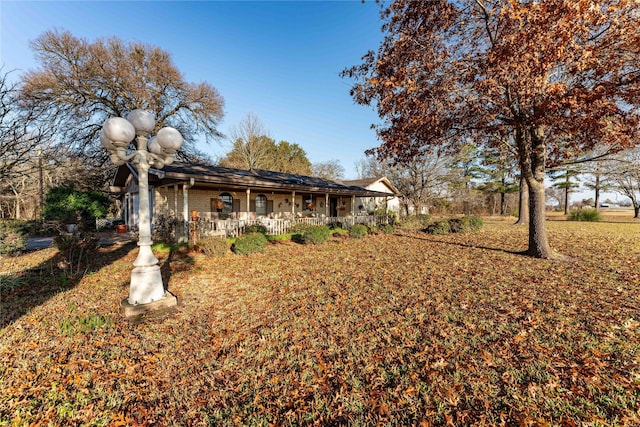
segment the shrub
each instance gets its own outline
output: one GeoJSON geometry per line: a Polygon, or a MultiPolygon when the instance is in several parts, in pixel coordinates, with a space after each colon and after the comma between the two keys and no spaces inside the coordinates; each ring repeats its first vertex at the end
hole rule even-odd
{"type": "Polygon", "coordinates": [[[316,226],[310,226],[307,228],[302,236],[302,242],[305,244],[321,244],[325,242],[329,239],[330,235],[330,231],[328,227],[323,225],[318,225],[316,226]]]}
{"type": "Polygon", "coordinates": [[[368,226],[367,229],[368,234],[371,235],[378,235],[380,232],[378,227],[376,226],[368,226]]]}
{"type": "Polygon", "coordinates": [[[466,233],[468,230],[467,224],[461,219],[459,218],[452,218],[450,219],[449,220],[449,231],[452,233],[466,233]]]}
{"type": "Polygon", "coordinates": [[[173,250],[172,245],[167,243],[163,241],[159,242],[157,242],[152,244],[151,248],[154,253],[160,253],[167,254],[171,252],[173,250]]]}
{"type": "Polygon", "coordinates": [[[267,231],[267,227],[261,224],[253,224],[251,225],[247,225],[243,227],[243,234],[259,233],[264,234],[266,235],[267,231]]]}
{"type": "Polygon", "coordinates": [[[291,233],[291,239],[296,242],[300,243],[304,243],[304,235],[309,227],[311,227],[310,225],[302,223],[298,223],[296,224],[290,228],[289,232],[291,233]]]}
{"type": "Polygon", "coordinates": [[[573,221],[583,221],[596,222],[602,220],[602,216],[597,210],[593,209],[580,209],[571,211],[568,217],[568,220],[573,221]]]}
{"type": "Polygon", "coordinates": [[[353,238],[362,238],[367,235],[368,231],[368,227],[362,224],[354,224],[349,230],[349,236],[353,238]]]}
{"type": "Polygon", "coordinates": [[[436,235],[445,235],[451,233],[450,222],[451,221],[443,219],[444,220],[439,220],[432,223],[427,226],[424,230],[426,233],[436,235]]]}
{"type": "Polygon", "coordinates": [[[61,264],[67,275],[72,277],[83,274],[88,268],[90,264],[90,258],[99,246],[99,239],[92,235],[59,235],[54,240],[54,244],[60,253],[62,260],[61,264]]]}
{"type": "Polygon", "coordinates": [[[378,227],[381,232],[385,234],[393,234],[395,230],[395,228],[393,225],[389,224],[383,224],[378,227]]]}
{"type": "Polygon", "coordinates": [[[291,232],[286,234],[274,235],[266,235],[267,242],[268,241],[272,243],[280,243],[287,242],[292,240],[292,236],[291,232]]]}
{"type": "Polygon", "coordinates": [[[246,234],[238,237],[235,242],[233,246],[233,251],[238,254],[242,254],[247,255],[251,253],[258,252],[264,252],[267,242],[265,235],[260,233],[252,233],[250,234],[246,234]]]}
{"type": "Polygon", "coordinates": [[[349,235],[349,231],[342,228],[333,228],[335,229],[331,229],[331,234],[333,237],[340,238],[347,238],[349,235]]]}
{"type": "Polygon", "coordinates": [[[0,221],[0,254],[10,253],[20,251],[26,249],[26,237],[24,225],[23,221],[0,221]]]}
{"type": "Polygon", "coordinates": [[[230,249],[230,245],[224,237],[211,236],[200,239],[197,246],[201,249],[205,256],[210,257],[221,257],[227,254],[230,249]]]}
{"type": "Polygon", "coordinates": [[[462,222],[466,225],[465,226],[468,230],[469,231],[474,232],[478,231],[482,228],[483,224],[483,220],[480,217],[473,215],[469,216],[466,216],[462,218],[462,222]]]}
{"type": "Polygon", "coordinates": [[[335,222],[331,222],[329,225],[330,229],[333,230],[342,230],[343,225],[342,222],[337,221],[335,222]]]}

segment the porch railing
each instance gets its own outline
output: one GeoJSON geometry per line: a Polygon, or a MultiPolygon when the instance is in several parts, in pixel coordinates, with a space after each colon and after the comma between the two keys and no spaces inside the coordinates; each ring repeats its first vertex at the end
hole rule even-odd
{"type": "MultiPolygon", "coordinates": [[[[196,221],[187,221],[175,220],[167,222],[175,227],[170,233],[177,240],[184,240],[216,235],[224,237],[236,237],[242,234],[247,226],[260,225],[265,226],[267,235],[274,235],[287,234],[296,224],[319,225],[338,226],[346,229],[356,224],[363,224],[369,226],[377,226],[389,223],[389,215],[374,216],[369,214],[361,216],[337,217],[312,217],[277,219],[262,217],[255,219],[230,219],[220,220],[200,219],[196,221]]],[[[165,230],[164,236],[166,237],[169,230],[165,230]]]]}

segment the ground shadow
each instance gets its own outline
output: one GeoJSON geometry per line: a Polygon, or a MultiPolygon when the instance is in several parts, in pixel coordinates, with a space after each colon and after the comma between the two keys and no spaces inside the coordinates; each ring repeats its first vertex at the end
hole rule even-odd
{"type": "Polygon", "coordinates": [[[497,247],[492,247],[458,242],[454,242],[441,240],[431,235],[404,234],[396,234],[396,235],[407,238],[438,243],[463,247],[487,250],[505,253],[530,257],[530,256],[526,250],[522,251],[515,251],[497,247]]]}
{"type": "Polygon", "coordinates": [[[98,271],[102,268],[126,256],[135,246],[135,242],[124,242],[100,248],[100,256],[90,256],[86,269],[80,274],[69,276],[61,266],[65,261],[59,251],[51,258],[32,268],[0,276],[0,328],[3,328],[59,293],[74,288],[82,279],[87,274],[98,271]]]}
{"type": "Polygon", "coordinates": [[[171,250],[166,258],[160,260],[161,273],[165,292],[171,291],[168,286],[173,273],[177,272],[186,271],[193,267],[195,260],[193,256],[194,252],[192,248],[185,246],[180,246],[171,250]]]}

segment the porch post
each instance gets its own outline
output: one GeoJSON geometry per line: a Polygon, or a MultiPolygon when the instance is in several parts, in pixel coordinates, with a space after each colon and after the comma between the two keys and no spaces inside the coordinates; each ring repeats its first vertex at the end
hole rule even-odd
{"type": "Polygon", "coordinates": [[[173,208],[174,215],[176,218],[177,220],[178,212],[178,184],[174,184],[173,186],[174,198],[174,210],[173,208]]]}
{"type": "Polygon", "coordinates": [[[178,216],[178,195],[179,189],[178,184],[174,184],[173,186],[174,200],[174,207],[173,211],[175,220],[176,220],[174,232],[174,239],[176,243],[179,241],[179,235],[177,222],[178,216]]]}
{"type": "Polygon", "coordinates": [[[295,191],[292,191],[291,209],[292,215],[294,218],[295,216],[295,191]]]}
{"type": "Polygon", "coordinates": [[[249,220],[250,216],[250,195],[251,191],[250,188],[247,188],[246,193],[246,213],[247,211],[246,219],[249,220]]]}
{"type": "Polygon", "coordinates": [[[326,217],[328,217],[330,216],[329,201],[329,195],[327,192],[325,195],[325,213],[326,217]]]}
{"type": "Polygon", "coordinates": [[[195,179],[191,178],[189,184],[185,183],[183,185],[183,222],[184,226],[183,230],[183,234],[181,237],[181,242],[187,242],[189,234],[189,216],[188,193],[188,189],[194,184],[194,180],[195,179]]]}
{"type": "Polygon", "coordinates": [[[355,206],[356,198],[355,193],[353,196],[352,194],[351,205],[351,216],[355,216],[355,206]]]}
{"type": "Polygon", "coordinates": [[[129,227],[130,217],[129,210],[129,206],[131,202],[130,193],[126,192],[128,193],[125,193],[124,206],[123,205],[124,216],[125,226],[126,224],[128,228],[129,227]]]}

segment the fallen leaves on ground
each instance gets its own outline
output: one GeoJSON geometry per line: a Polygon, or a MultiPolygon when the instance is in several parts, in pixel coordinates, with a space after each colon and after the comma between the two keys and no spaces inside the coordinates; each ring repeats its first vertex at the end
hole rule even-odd
{"type": "Polygon", "coordinates": [[[547,223],[553,248],[567,257],[562,261],[533,259],[517,254],[526,248],[526,228],[502,222],[488,222],[480,233],[436,237],[420,233],[370,236],[362,240],[334,240],[317,247],[292,243],[269,246],[267,253],[214,259],[186,252],[160,256],[164,278],[180,302],[177,308],[132,321],[121,318],[118,302],[127,296],[130,267],[137,251],[135,246],[99,249],[94,268],[79,281],[64,284],[48,277],[55,248],[16,258],[2,258],[3,277],[24,277],[2,294],[3,328],[0,332],[0,425],[63,424],[112,425],[478,425],[638,425],[640,421],[640,223],[547,223]],[[43,286],[45,297],[28,304],[43,286]]]}

